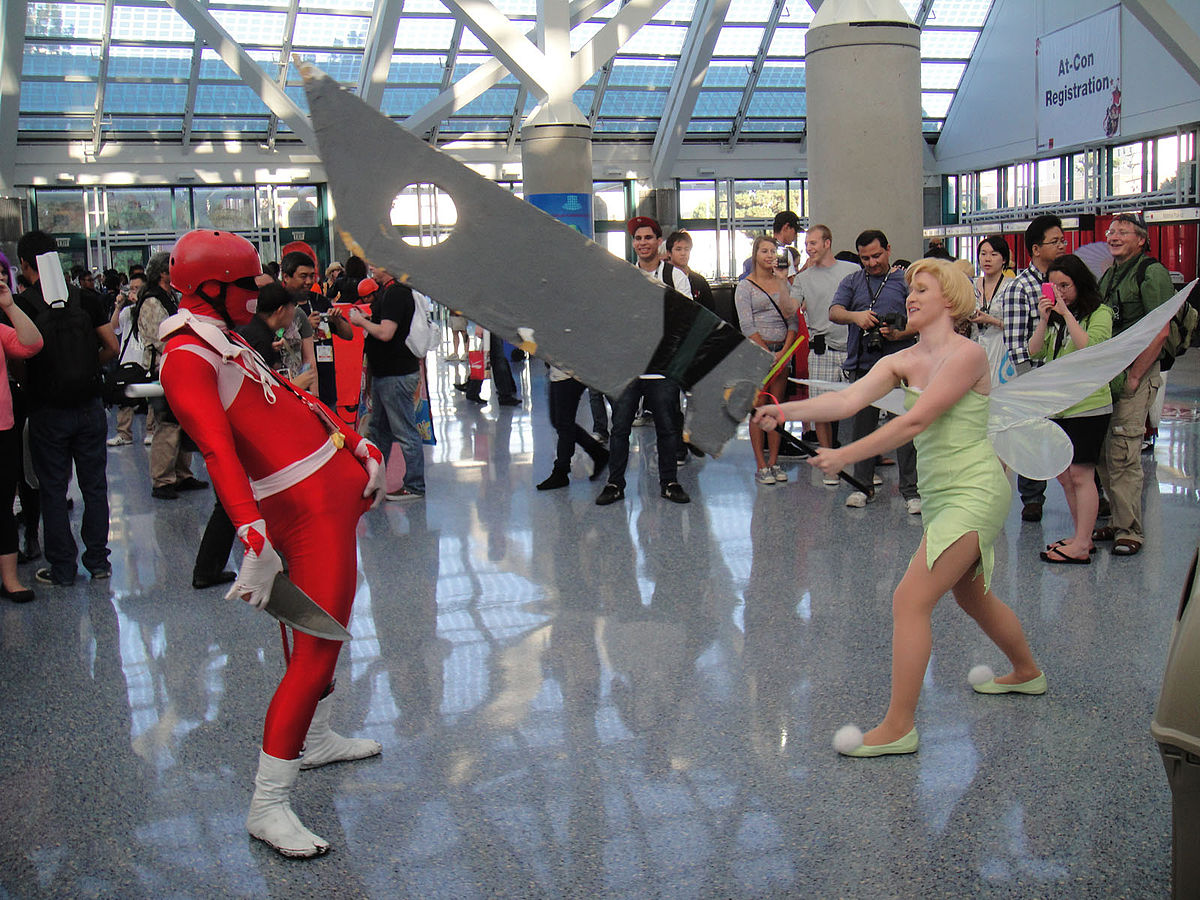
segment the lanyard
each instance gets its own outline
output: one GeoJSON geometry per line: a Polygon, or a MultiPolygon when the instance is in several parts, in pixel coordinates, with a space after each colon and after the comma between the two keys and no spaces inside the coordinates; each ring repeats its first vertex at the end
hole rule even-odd
{"type": "Polygon", "coordinates": [[[882,280],[877,290],[872,293],[870,283],[870,276],[864,272],[865,283],[871,300],[868,310],[873,312],[875,306],[886,284],[890,277],[890,272],[884,275],[882,280]]]}

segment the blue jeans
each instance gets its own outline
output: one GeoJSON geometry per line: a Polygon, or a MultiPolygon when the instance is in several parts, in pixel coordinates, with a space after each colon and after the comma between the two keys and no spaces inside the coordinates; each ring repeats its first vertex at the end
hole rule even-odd
{"type": "Polygon", "coordinates": [[[422,377],[419,371],[406,375],[374,377],[372,381],[373,412],[370,424],[369,439],[380,448],[386,461],[389,457],[393,442],[399,442],[403,451],[406,468],[403,487],[407,490],[424,494],[425,488],[423,443],[416,424],[414,398],[422,377]]]}
{"type": "Polygon", "coordinates": [[[75,408],[45,407],[32,412],[29,417],[31,449],[34,470],[40,484],[45,556],[55,579],[64,583],[73,582],[77,572],[76,559],[78,548],[71,531],[67,505],[67,494],[73,463],[84,504],[81,526],[81,535],[85,548],[82,558],[85,568],[93,572],[108,567],[109,508],[107,495],[106,454],[107,421],[102,403],[98,398],[75,408]]]}
{"type": "Polygon", "coordinates": [[[679,387],[668,379],[638,379],[633,381],[613,403],[608,482],[625,488],[625,471],[628,463],[630,434],[639,399],[644,399],[646,408],[652,414],[656,431],[659,475],[660,485],[664,486],[677,480],[677,454],[681,446],[682,437],[677,428],[679,387]]]}

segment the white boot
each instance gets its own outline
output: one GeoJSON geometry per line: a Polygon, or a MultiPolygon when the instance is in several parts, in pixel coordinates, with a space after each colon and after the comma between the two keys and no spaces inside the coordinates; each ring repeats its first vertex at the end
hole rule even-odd
{"type": "Polygon", "coordinates": [[[329,850],[329,843],[306,828],[299,820],[289,805],[289,795],[298,775],[301,759],[283,760],[270,756],[265,751],[260,753],[258,772],[255,779],[255,789],[246,823],[248,832],[287,857],[305,858],[323,854],[329,850]]]}
{"type": "Polygon", "coordinates": [[[379,742],[368,739],[352,739],[339,735],[330,728],[332,693],[319,701],[306,736],[300,767],[304,770],[316,768],[334,762],[356,760],[380,754],[382,749],[379,742]]]}

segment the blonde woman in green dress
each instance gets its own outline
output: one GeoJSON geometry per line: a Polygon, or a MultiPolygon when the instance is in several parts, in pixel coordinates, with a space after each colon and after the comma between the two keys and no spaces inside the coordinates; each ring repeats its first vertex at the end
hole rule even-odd
{"type": "Polygon", "coordinates": [[[948,262],[927,258],[908,268],[907,315],[921,337],[915,346],[885,357],[868,375],[844,389],[807,400],[758,408],[754,423],[768,431],[784,420],[834,421],[846,418],[900,386],[905,389],[907,414],[894,418],[867,437],[837,449],[822,448],[810,463],[833,475],[857,461],[880,454],[911,440],[915,441],[924,533],[919,547],[893,595],[893,643],[891,699],[884,720],[864,735],[852,725],[839,730],[834,742],[839,753],[860,757],[913,753],[919,745],[914,716],[931,651],[931,614],[947,590],[1008,658],[1013,670],[999,678],[977,666],[969,678],[978,693],[1043,694],[1047,681],[1033,657],[1016,614],[990,590],[995,541],[1010,508],[1011,488],[987,436],[990,376],[986,353],[980,345],[955,333],[955,323],[975,311],[975,295],[969,280],[948,262]]]}

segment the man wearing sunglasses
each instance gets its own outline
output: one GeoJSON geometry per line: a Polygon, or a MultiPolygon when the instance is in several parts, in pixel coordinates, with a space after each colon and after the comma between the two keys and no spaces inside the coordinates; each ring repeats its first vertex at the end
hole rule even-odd
{"type": "MultiPolygon", "coordinates": [[[[1030,256],[1030,265],[1016,276],[1005,288],[1001,297],[1001,306],[1003,313],[1005,342],[1016,371],[1023,374],[1035,366],[1028,353],[1028,344],[1039,319],[1039,302],[1050,264],[1065,252],[1066,245],[1061,218],[1048,214],[1035,217],[1025,231],[1025,243],[1030,256]]],[[[1045,493],[1045,482],[1032,480],[1018,474],[1018,491],[1023,504],[1022,517],[1024,521],[1036,522],[1041,520],[1045,493]]]]}

